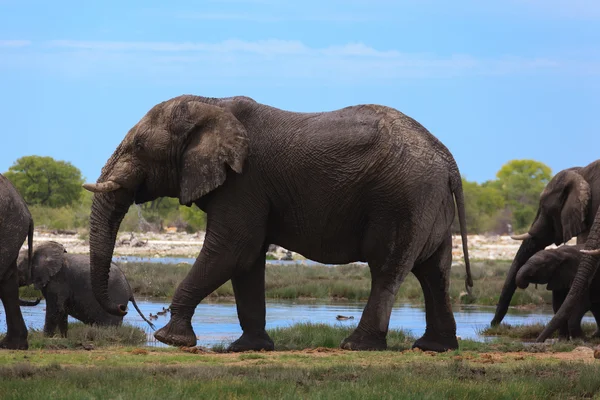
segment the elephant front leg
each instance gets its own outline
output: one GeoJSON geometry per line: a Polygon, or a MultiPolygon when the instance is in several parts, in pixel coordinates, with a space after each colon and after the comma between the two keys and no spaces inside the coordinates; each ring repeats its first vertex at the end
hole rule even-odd
{"type": "MultiPolygon", "coordinates": [[[[560,308],[566,297],[568,290],[552,290],[552,302],[553,312],[556,313],[560,308]]],[[[569,331],[569,321],[565,321],[559,328],[558,332],[559,340],[569,340],[570,336],[569,331]]]]}
{"type": "Polygon", "coordinates": [[[265,330],[266,320],[265,287],[265,253],[263,252],[252,268],[237,275],[232,278],[232,284],[235,296],[238,316],[243,333],[242,336],[235,341],[228,347],[228,351],[238,352],[247,351],[274,350],[274,343],[265,330]]]}
{"type": "Polygon", "coordinates": [[[197,341],[191,322],[195,309],[199,303],[231,278],[238,267],[240,256],[235,256],[232,250],[226,247],[221,247],[222,251],[216,252],[205,245],[194,265],[187,275],[177,288],[171,304],[171,317],[169,322],[162,328],[156,331],[154,335],[156,339],[164,343],[175,346],[195,346],[197,341]]]}
{"type": "Polygon", "coordinates": [[[28,335],[26,326],[23,319],[19,304],[18,281],[16,261],[9,267],[4,279],[0,284],[0,298],[2,301],[6,315],[7,333],[5,337],[0,342],[0,349],[5,349],[28,350],[28,343],[27,339],[28,335]]]}
{"type": "Polygon", "coordinates": [[[68,315],[66,311],[64,303],[61,301],[60,296],[55,293],[46,291],[46,311],[45,322],[43,330],[45,336],[50,337],[54,336],[55,332],[58,327],[63,337],[66,337],[67,333],[66,323],[68,319],[68,315]]]}
{"type": "MultiPolygon", "coordinates": [[[[236,273],[245,269],[252,270],[262,251],[266,233],[264,223],[266,219],[266,209],[260,209],[261,203],[256,205],[259,209],[243,204],[225,206],[227,199],[220,200],[214,199],[216,206],[207,210],[208,219],[207,224],[207,232],[202,250],[194,265],[185,278],[179,285],[174,295],[171,305],[171,317],[167,325],[156,331],[154,335],[157,340],[170,345],[179,346],[195,346],[197,341],[191,322],[195,309],[201,301],[226,282],[234,277],[236,273]]],[[[251,274],[251,278],[260,284],[260,280],[251,274]]],[[[242,290],[242,296],[246,293],[242,290]]],[[[264,313],[264,303],[262,309],[264,313]]]]}

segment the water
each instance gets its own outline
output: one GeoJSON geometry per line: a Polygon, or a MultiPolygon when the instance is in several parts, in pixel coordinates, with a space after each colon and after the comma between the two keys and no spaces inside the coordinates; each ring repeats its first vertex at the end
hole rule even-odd
{"type": "MultiPolygon", "coordinates": [[[[365,303],[361,302],[312,303],[288,301],[267,301],[267,328],[286,327],[300,322],[323,323],[332,325],[355,326],[360,319],[365,303]],[[339,314],[347,316],[354,316],[354,320],[338,321],[334,318],[339,314]]],[[[241,334],[234,303],[208,303],[198,305],[192,321],[193,328],[198,338],[198,345],[210,346],[224,342],[228,343],[238,338],[241,334]]],[[[496,307],[464,305],[465,306],[454,306],[454,314],[457,325],[457,335],[464,339],[485,340],[478,332],[488,326],[496,307]]],[[[390,324],[391,329],[402,329],[411,333],[417,338],[424,334],[425,324],[424,306],[405,304],[393,309],[390,324]]],[[[547,323],[552,316],[551,308],[533,312],[510,309],[503,322],[511,324],[520,324],[547,323]]],[[[45,299],[37,307],[21,307],[28,328],[43,329],[45,313],[45,299]]],[[[149,345],[162,346],[152,338],[152,332],[130,303],[128,312],[123,321],[149,331],[149,345]]],[[[146,317],[150,313],[155,314],[163,308],[167,308],[169,303],[137,299],[138,305],[146,317]]],[[[157,329],[165,325],[169,319],[169,313],[153,321],[157,329]]],[[[6,325],[3,309],[0,315],[0,331],[6,332],[6,325]]],[[[584,322],[595,322],[591,316],[585,316],[584,322]]],[[[69,321],[76,322],[73,318],[69,317],[69,321]]]]}
{"type": "MultiPolygon", "coordinates": [[[[329,302],[267,301],[267,328],[286,327],[300,322],[323,323],[332,325],[357,326],[366,302],[329,302]],[[336,315],[354,316],[354,320],[336,321],[336,315]]],[[[198,345],[207,346],[234,341],[241,335],[235,303],[203,303],[198,306],[191,323],[198,338],[198,345]]],[[[464,339],[487,340],[478,332],[489,326],[495,311],[494,306],[457,305],[453,307],[457,328],[457,335],[464,339]]],[[[419,338],[425,331],[425,311],[423,305],[404,304],[393,308],[390,323],[390,329],[402,329],[419,338]]],[[[547,323],[552,317],[551,307],[530,311],[510,309],[503,321],[511,325],[541,323],[547,323]]],[[[37,307],[21,307],[28,328],[43,329],[45,314],[45,299],[37,307]]],[[[167,264],[194,263],[196,258],[178,258],[170,257],[160,258],[125,256],[118,256],[113,258],[115,262],[146,262],[167,264]]],[[[139,315],[130,303],[128,312],[123,321],[149,331],[149,345],[162,346],[152,337],[152,331],[139,315]]],[[[144,315],[155,314],[170,305],[163,301],[145,300],[137,298],[137,303],[144,315]]],[[[286,265],[294,264],[315,265],[320,264],[310,260],[300,261],[269,260],[268,263],[286,265]]],[[[169,319],[169,313],[153,321],[157,329],[165,325],[169,319]]],[[[4,310],[0,308],[0,332],[6,332],[6,325],[4,310]]],[[[584,322],[596,322],[589,314],[584,317],[584,322]]],[[[69,317],[69,322],[76,322],[73,318],[69,317]]]]}

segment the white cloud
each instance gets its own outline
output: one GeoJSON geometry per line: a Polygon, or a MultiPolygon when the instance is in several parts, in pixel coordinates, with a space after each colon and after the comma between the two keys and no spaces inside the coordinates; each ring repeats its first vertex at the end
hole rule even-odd
{"type": "Polygon", "coordinates": [[[326,47],[310,47],[299,41],[276,40],[248,41],[232,39],[216,43],[200,42],[140,42],[53,40],[36,45],[26,52],[12,52],[10,57],[0,57],[0,68],[44,68],[46,72],[61,75],[71,79],[83,79],[91,77],[106,79],[118,79],[126,76],[135,79],[151,80],[155,82],[212,82],[219,80],[233,82],[237,79],[250,80],[267,84],[281,84],[299,80],[326,83],[346,83],[361,84],[375,82],[387,82],[400,79],[434,78],[441,77],[534,74],[600,74],[600,62],[594,59],[566,60],[540,57],[530,58],[505,56],[493,58],[462,54],[439,55],[420,53],[406,53],[393,49],[377,49],[360,42],[326,47]]]}
{"type": "Polygon", "coordinates": [[[0,48],[7,48],[5,47],[12,48],[16,48],[29,46],[31,45],[31,41],[27,40],[0,40],[0,48]]]}

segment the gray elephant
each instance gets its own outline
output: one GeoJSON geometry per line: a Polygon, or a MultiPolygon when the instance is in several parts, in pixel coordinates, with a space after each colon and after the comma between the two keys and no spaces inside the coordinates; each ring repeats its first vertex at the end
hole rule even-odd
{"type": "MultiPolygon", "coordinates": [[[[523,290],[531,284],[547,284],[546,289],[552,291],[552,306],[555,313],[560,309],[568,293],[578,269],[583,254],[579,251],[584,247],[580,245],[576,246],[563,245],[557,248],[542,250],[531,257],[520,269],[516,277],[516,285],[523,290]]],[[[585,337],[581,328],[581,320],[587,311],[591,311],[596,320],[597,324],[600,328],[600,302],[592,303],[592,298],[588,295],[583,297],[577,308],[559,329],[559,338],[564,339],[585,337]]],[[[598,337],[598,329],[594,335],[598,337]]]]}
{"type": "Polygon", "coordinates": [[[19,305],[26,303],[19,298],[17,263],[19,252],[26,238],[28,239],[28,250],[31,254],[33,234],[33,220],[25,202],[16,189],[7,178],[0,174],[0,298],[3,304],[6,316],[7,334],[0,342],[0,348],[9,349],[28,349],[27,331],[19,305]]]}
{"type": "Polygon", "coordinates": [[[99,303],[113,315],[124,315],[124,306],[109,294],[108,272],[120,223],[132,203],[143,203],[162,196],[179,198],[181,205],[196,205],[208,214],[205,242],[193,267],[177,288],[172,301],[170,322],[154,334],[159,341],[172,345],[193,347],[197,340],[190,321],[199,302],[231,278],[242,336],[230,345],[229,351],[272,350],[275,346],[265,330],[265,254],[271,242],[321,263],[340,264],[361,261],[369,263],[372,277],[371,293],[357,329],[340,344],[345,349],[385,349],[390,316],[398,288],[410,271],[416,275],[424,291],[427,329],[413,345],[425,350],[443,351],[457,348],[456,327],[448,292],[452,250],[451,226],[457,206],[467,270],[466,284],[468,291],[472,285],[468,257],[463,194],[459,170],[449,150],[418,122],[394,109],[377,105],[360,105],[329,112],[295,113],[264,105],[246,97],[212,98],[183,95],[155,105],[127,134],[103,168],[97,183],[83,186],[94,193],[90,219],[90,250],[93,291],[99,303]]]}
{"type": "Polygon", "coordinates": [[[560,171],[550,181],[541,194],[537,214],[528,232],[522,235],[514,236],[514,239],[523,241],[516,254],[506,278],[497,306],[495,314],[491,324],[496,325],[500,323],[506,314],[512,298],[517,287],[515,279],[521,267],[535,254],[553,243],[558,246],[577,236],[577,244],[581,245],[586,242],[593,221],[600,204],[600,160],[597,160],[584,167],[576,167],[560,171]]]}
{"type": "Polygon", "coordinates": [[[552,319],[540,334],[536,340],[538,342],[543,342],[558,329],[579,309],[581,303],[586,301],[588,296],[592,304],[600,303],[600,274],[596,273],[600,265],[600,209],[598,209],[588,234],[584,247],[581,251],[583,255],[579,264],[579,266],[570,289],[563,303],[552,319]]]}
{"type": "MultiPolygon", "coordinates": [[[[19,276],[19,285],[24,286],[33,284],[35,288],[41,291],[46,301],[46,315],[44,327],[44,335],[53,336],[57,326],[62,336],[67,337],[69,315],[87,324],[106,326],[120,326],[124,316],[117,316],[107,313],[98,303],[92,294],[90,276],[90,263],[88,255],[68,254],[65,248],[60,243],[49,241],[35,247],[32,257],[31,268],[27,267],[29,263],[27,255],[20,254],[18,266],[19,276]]],[[[123,273],[113,262],[110,269],[110,296],[121,303],[126,305],[130,300],[141,317],[154,329],[153,324],[145,318],[137,306],[130,286],[123,273]]]]}

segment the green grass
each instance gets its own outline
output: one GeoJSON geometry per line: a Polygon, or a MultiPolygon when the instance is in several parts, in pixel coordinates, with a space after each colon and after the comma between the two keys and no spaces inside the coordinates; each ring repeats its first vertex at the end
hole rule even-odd
{"type": "MultiPolygon", "coordinates": [[[[145,345],[147,338],[147,333],[140,328],[125,324],[117,327],[107,327],[86,325],[80,322],[69,323],[67,338],[61,337],[58,333],[53,337],[46,337],[41,330],[29,329],[28,332],[29,349],[76,349],[91,345],[95,348],[105,347],[118,345],[121,346],[134,346],[145,345]]],[[[5,335],[0,334],[0,338],[5,335]]]]}
{"type": "Polygon", "coordinates": [[[3,399],[86,399],[90,398],[131,399],[173,399],[188,398],[221,399],[271,398],[276,399],[316,398],[331,399],[435,399],[440,398],[463,399],[510,399],[517,398],[538,399],[597,398],[600,394],[600,365],[575,362],[508,357],[492,364],[476,355],[457,356],[452,354],[434,355],[410,352],[253,353],[234,355],[204,355],[184,353],[175,350],[140,353],[110,350],[103,351],[59,353],[35,352],[24,358],[24,352],[0,352],[0,391],[3,399]]]}
{"type": "MultiPolygon", "coordinates": [[[[296,350],[322,348],[339,348],[341,341],[352,333],[356,326],[333,326],[325,324],[299,323],[289,327],[270,329],[268,333],[275,343],[277,350],[296,350]]],[[[409,335],[400,330],[390,330],[387,337],[388,349],[393,350],[405,350],[410,348],[415,339],[409,335]]]]}
{"type": "MultiPolygon", "coordinates": [[[[370,291],[371,279],[368,267],[356,264],[335,266],[330,267],[321,265],[309,266],[298,263],[290,265],[266,265],[266,297],[270,299],[305,299],[367,301],[370,291]]],[[[464,285],[465,272],[463,264],[453,267],[451,272],[450,293],[453,304],[465,304],[496,305],[506,274],[510,266],[510,261],[485,260],[472,262],[472,271],[474,280],[473,297],[466,296],[464,285]]],[[[140,297],[171,298],[177,286],[185,277],[192,265],[185,264],[122,263],[120,266],[126,275],[136,295],[140,297]]],[[[511,306],[551,304],[551,293],[541,284],[537,289],[532,284],[527,290],[516,290],[511,306]]],[[[423,294],[419,281],[410,273],[400,287],[396,300],[400,302],[423,303],[423,294]]],[[[208,299],[230,298],[234,296],[231,283],[227,282],[211,294],[208,299]]],[[[35,297],[36,293],[31,292],[28,297],[35,297]]]]}
{"type": "Polygon", "coordinates": [[[600,364],[578,361],[563,362],[553,353],[572,351],[580,342],[530,345],[508,338],[500,338],[487,343],[461,340],[459,350],[442,353],[432,353],[409,350],[414,339],[401,331],[390,331],[388,335],[388,351],[370,352],[343,351],[338,348],[340,341],[352,331],[352,326],[331,326],[319,324],[299,324],[286,328],[270,329],[269,333],[276,343],[277,352],[219,353],[189,353],[173,347],[164,348],[144,347],[145,335],[143,331],[125,326],[118,328],[96,328],[77,323],[70,325],[69,339],[44,338],[39,331],[30,333],[30,351],[0,351],[0,398],[5,399],[84,399],[93,398],[128,399],[231,398],[235,399],[256,398],[290,399],[301,398],[348,399],[434,399],[441,398],[464,399],[503,399],[522,398],[535,399],[600,398],[600,364]],[[94,343],[94,349],[89,351],[80,349],[83,344],[94,343]]]}

